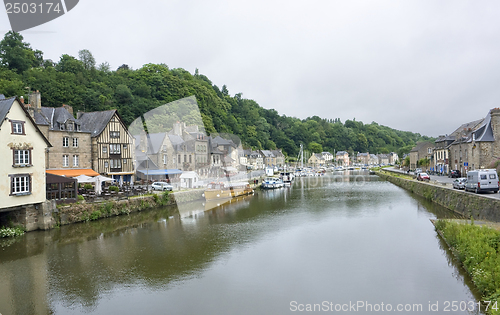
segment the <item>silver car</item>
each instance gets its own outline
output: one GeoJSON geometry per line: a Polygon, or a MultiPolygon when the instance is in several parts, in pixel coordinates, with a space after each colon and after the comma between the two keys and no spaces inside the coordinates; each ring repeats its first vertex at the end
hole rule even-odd
{"type": "Polygon", "coordinates": [[[456,189],[465,189],[466,181],[467,183],[467,178],[458,178],[453,181],[453,188],[456,189]]]}
{"type": "Polygon", "coordinates": [[[171,191],[173,190],[173,186],[167,183],[163,182],[154,182],[152,185],[152,189],[155,190],[159,190],[166,191],[164,190],[171,191]]]}

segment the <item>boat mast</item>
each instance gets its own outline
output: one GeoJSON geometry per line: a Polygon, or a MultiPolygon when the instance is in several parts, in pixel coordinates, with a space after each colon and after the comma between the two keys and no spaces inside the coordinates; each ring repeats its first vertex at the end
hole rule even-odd
{"type": "Polygon", "coordinates": [[[301,164],[301,169],[303,169],[303,161],[304,157],[303,152],[303,145],[301,142],[300,146],[300,150],[301,162],[300,166],[301,164]]]}

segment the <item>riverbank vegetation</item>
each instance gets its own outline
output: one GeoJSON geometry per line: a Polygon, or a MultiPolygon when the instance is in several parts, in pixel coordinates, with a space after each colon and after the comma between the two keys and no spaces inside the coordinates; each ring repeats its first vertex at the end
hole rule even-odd
{"type": "MultiPolygon", "coordinates": [[[[227,133],[237,135],[242,141],[244,146],[256,149],[273,149],[280,148],[287,156],[297,156],[301,142],[311,152],[347,150],[351,153],[355,152],[388,153],[393,151],[399,154],[408,153],[417,141],[430,139],[417,133],[396,130],[373,122],[366,124],[355,119],[342,121],[338,118],[315,116],[303,119],[281,115],[274,109],[264,109],[256,101],[244,98],[242,93],[230,94],[226,86],[219,87],[196,69],[193,74],[181,68],[170,69],[166,64],[147,64],[135,70],[124,63],[113,72],[107,62],[97,65],[91,52],[87,50],[80,50],[78,58],[65,54],[57,61],[43,59],[43,52],[33,49],[19,33],[8,32],[0,43],[0,92],[8,96],[23,96],[27,99],[27,87],[41,92],[43,106],[52,107],[59,107],[63,104],[71,105],[75,111],[96,111],[117,109],[127,126],[136,118],[161,105],[194,95],[198,103],[204,125],[207,133],[227,133]]],[[[183,113],[179,111],[177,119],[189,123],[193,117],[192,113],[183,113]]]]}
{"type": "Polygon", "coordinates": [[[23,228],[19,227],[1,227],[0,230],[0,238],[11,237],[24,235],[25,231],[23,228]]]}
{"type": "Polygon", "coordinates": [[[441,232],[441,234],[452,249],[471,277],[474,283],[482,295],[481,301],[491,301],[489,314],[500,314],[500,253],[500,232],[488,227],[484,227],[472,224],[458,224],[460,223],[444,220],[439,220],[435,222],[436,229],[441,232]]]}

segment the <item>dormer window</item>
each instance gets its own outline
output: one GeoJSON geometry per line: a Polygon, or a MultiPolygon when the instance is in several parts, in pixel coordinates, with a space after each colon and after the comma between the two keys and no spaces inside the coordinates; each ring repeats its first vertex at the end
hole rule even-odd
{"type": "Polygon", "coordinates": [[[67,130],[69,131],[73,131],[73,127],[74,129],[73,124],[71,121],[69,124],[68,122],[67,130]]]}
{"type": "Polygon", "coordinates": [[[11,124],[11,133],[14,134],[25,135],[24,123],[26,122],[22,121],[10,120],[11,124]]]}
{"type": "Polygon", "coordinates": [[[65,130],[64,124],[60,124],[60,130],[65,130]]]}
{"type": "Polygon", "coordinates": [[[79,124],[75,124],[76,128],[76,131],[81,131],[81,126],[79,124]]]}

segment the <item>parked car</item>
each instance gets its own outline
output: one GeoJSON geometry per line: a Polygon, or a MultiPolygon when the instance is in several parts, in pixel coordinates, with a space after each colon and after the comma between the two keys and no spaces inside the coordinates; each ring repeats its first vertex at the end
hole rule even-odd
{"type": "Polygon", "coordinates": [[[173,186],[167,183],[163,182],[154,182],[152,185],[152,189],[155,190],[159,190],[163,191],[168,190],[166,191],[171,191],[173,190],[173,186]]]}
{"type": "Polygon", "coordinates": [[[463,178],[458,178],[453,181],[453,188],[456,189],[465,189],[466,181],[467,183],[467,178],[465,178],[461,177],[463,178]]]}
{"type": "Polygon", "coordinates": [[[422,181],[430,181],[430,176],[426,173],[422,173],[422,172],[417,174],[417,180],[422,181]]]}
{"type": "Polygon", "coordinates": [[[416,175],[422,172],[422,169],[421,168],[417,168],[414,172],[415,176],[416,175]]]}
{"type": "Polygon", "coordinates": [[[461,173],[460,170],[452,170],[448,175],[448,177],[453,178],[459,178],[461,177],[461,173]]]}
{"type": "Polygon", "coordinates": [[[499,181],[497,173],[495,169],[483,169],[479,170],[469,171],[467,175],[467,180],[465,188],[466,191],[473,191],[476,193],[487,191],[492,191],[496,194],[499,190],[499,181]]]}

